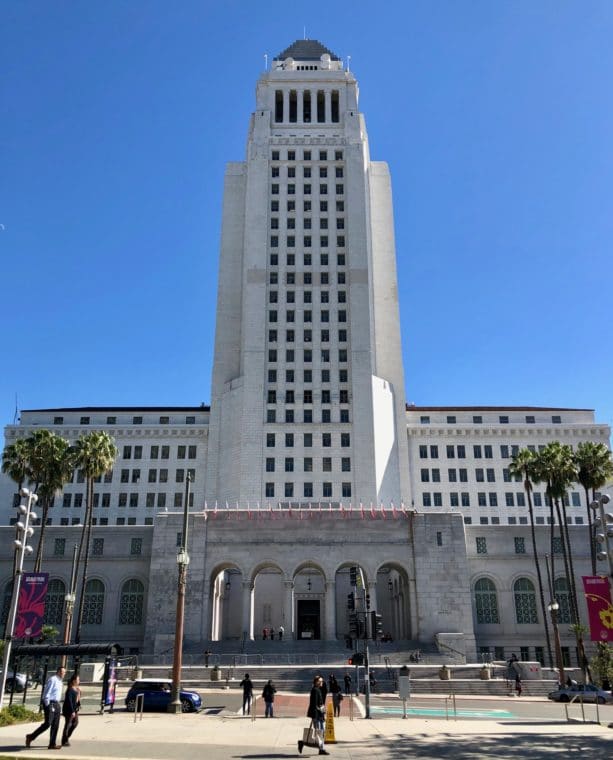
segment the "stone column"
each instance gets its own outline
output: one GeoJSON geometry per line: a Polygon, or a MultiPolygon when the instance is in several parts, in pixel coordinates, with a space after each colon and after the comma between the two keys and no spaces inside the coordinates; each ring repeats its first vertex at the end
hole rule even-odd
{"type": "Polygon", "coordinates": [[[330,123],[332,118],[331,101],[331,91],[325,89],[324,93],[325,103],[325,123],[330,123]]]}
{"type": "Polygon", "coordinates": [[[297,123],[302,124],[303,122],[303,104],[304,90],[296,90],[297,102],[297,123]]]}
{"type": "Polygon", "coordinates": [[[245,638],[250,640],[253,638],[252,613],[252,601],[254,585],[249,581],[242,581],[243,598],[242,625],[243,634],[245,638]]]}
{"type": "Polygon", "coordinates": [[[284,89],[283,94],[283,116],[282,123],[289,123],[289,91],[284,89]]]}
{"type": "Polygon", "coordinates": [[[325,590],[326,594],[324,602],[325,616],[324,639],[329,640],[336,640],[336,585],[335,581],[325,581],[325,590]]]}
{"type": "Polygon", "coordinates": [[[291,581],[284,581],[284,597],[283,620],[283,625],[285,629],[285,637],[293,640],[295,638],[294,621],[294,600],[293,598],[294,582],[290,580],[291,581]]]}

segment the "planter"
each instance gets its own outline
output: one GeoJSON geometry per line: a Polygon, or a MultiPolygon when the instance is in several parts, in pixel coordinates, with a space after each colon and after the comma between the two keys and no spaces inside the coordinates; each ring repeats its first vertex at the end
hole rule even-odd
{"type": "Polygon", "coordinates": [[[210,680],[213,681],[219,681],[220,679],[220,670],[219,668],[216,664],[211,670],[210,676],[210,680]]]}
{"type": "Polygon", "coordinates": [[[445,665],[443,665],[439,670],[439,676],[440,680],[450,680],[450,669],[445,665]]]}
{"type": "Polygon", "coordinates": [[[483,667],[480,671],[480,679],[485,681],[486,680],[490,680],[491,676],[490,669],[487,667],[483,667]]]}

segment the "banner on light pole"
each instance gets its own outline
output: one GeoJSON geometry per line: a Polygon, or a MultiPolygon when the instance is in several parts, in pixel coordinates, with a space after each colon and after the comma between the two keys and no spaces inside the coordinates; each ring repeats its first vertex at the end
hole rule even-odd
{"type": "Polygon", "coordinates": [[[44,622],[45,606],[49,573],[23,573],[19,594],[16,619],[13,637],[19,639],[40,636],[44,622]]]}
{"type": "Polygon", "coordinates": [[[592,641],[613,642],[613,605],[611,599],[611,592],[609,580],[606,576],[583,576],[584,591],[587,602],[591,639],[592,641]]]}

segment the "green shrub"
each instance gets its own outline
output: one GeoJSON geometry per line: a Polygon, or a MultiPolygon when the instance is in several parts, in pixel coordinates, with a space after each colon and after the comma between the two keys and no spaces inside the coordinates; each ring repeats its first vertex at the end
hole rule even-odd
{"type": "Polygon", "coordinates": [[[30,722],[36,722],[42,720],[42,716],[41,713],[33,711],[20,704],[14,704],[3,708],[0,712],[0,726],[10,725],[15,723],[30,722]]]}

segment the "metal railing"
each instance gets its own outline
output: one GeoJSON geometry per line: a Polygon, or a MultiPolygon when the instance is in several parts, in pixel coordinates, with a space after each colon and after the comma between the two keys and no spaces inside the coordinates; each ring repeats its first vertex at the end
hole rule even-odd
{"type": "Polygon", "coordinates": [[[572,717],[569,717],[569,706],[575,702],[579,701],[581,705],[582,722],[584,723],[588,722],[592,723],[595,722],[600,724],[599,705],[598,699],[596,698],[595,702],[588,702],[588,704],[594,704],[596,709],[596,721],[587,721],[585,715],[585,703],[583,694],[579,693],[568,702],[564,703],[565,709],[566,721],[570,722],[572,717]]]}
{"type": "Polygon", "coordinates": [[[449,702],[451,701],[453,712],[453,718],[456,722],[457,718],[456,699],[455,692],[452,690],[451,694],[445,698],[445,706],[446,720],[449,721],[449,702]]]}

